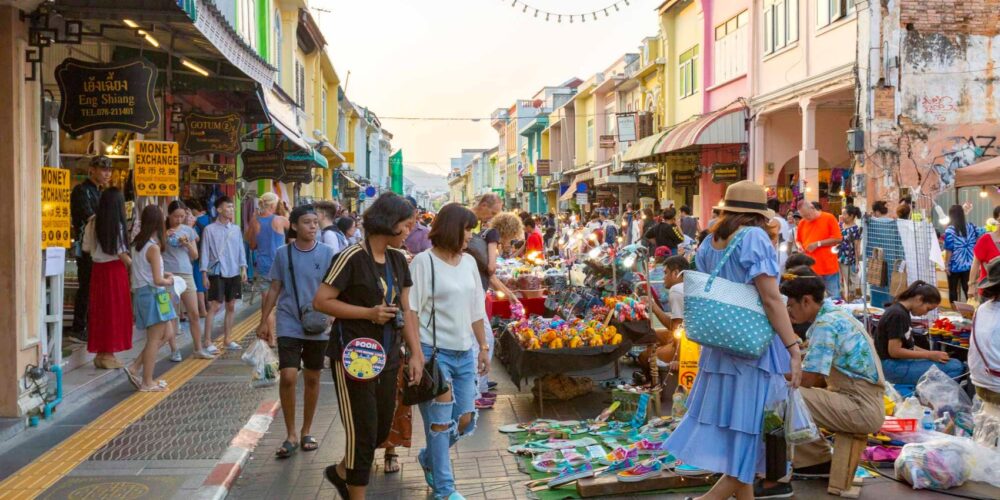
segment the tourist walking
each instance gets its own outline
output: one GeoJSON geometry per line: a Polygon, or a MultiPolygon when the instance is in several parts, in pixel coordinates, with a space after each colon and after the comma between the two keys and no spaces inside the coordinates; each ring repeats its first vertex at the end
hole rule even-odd
{"type": "Polygon", "coordinates": [[[344,249],[349,245],[347,238],[338,228],[336,224],[339,207],[334,201],[317,201],[313,206],[319,218],[320,230],[317,241],[333,249],[335,255],[344,249]]]}
{"type": "MultiPolygon", "coordinates": [[[[205,209],[201,202],[196,199],[192,198],[186,202],[194,217],[194,222],[193,227],[200,241],[204,230],[212,221],[210,216],[205,209]]],[[[198,308],[198,318],[204,318],[207,314],[207,305],[205,297],[206,287],[207,283],[203,283],[203,276],[200,270],[200,254],[198,259],[192,261],[193,274],[197,292],[198,308]]]]}
{"type": "Polygon", "coordinates": [[[956,302],[968,299],[968,291],[969,275],[975,259],[974,249],[984,231],[966,220],[965,211],[962,206],[955,204],[950,207],[949,212],[950,223],[944,233],[945,269],[947,274],[949,294],[949,300],[953,308],[956,302]]]}
{"type": "MultiPolygon", "coordinates": [[[[1000,260],[994,260],[989,263],[985,279],[979,284],[982,297],[985,301],[978,309],[975,316],[970,343],[968,358],[971,380],[976,392],[984,406],[983,411],[977,413],[977,420],[975,426],[979,434],[987,435],[989,426],[985,425],[989,415],[1000,415],[1000,260]]],[[[994,446],[995,442],[985,444],[994,446]]]]}
{"type": "Polygon", "coordinates": [[[365,240],[363,244],[352,246],[335,257],[317,291],[313,304],[315,310],[336,317],[327,351],[333,371],[340,412],[346,435],[346,455],[340,463],[326,468],[325,476],[345,499],[364,500],[376,447],[387,438],[393,421],[397,386],[397,370],[401,361],[400,342],[405,340],[409,357],[407,369],[410,383],[418,383],[422,374],[424,361],[416,323],[403,320],[405,311],[409,310],[409,289],[413,285],[403,252],[394,249],[402,246],[407,234],[407,223],[415,210],[406,200],[392,193],[384,193],[364,213],[365,240]]]}
{"type": "Polygon", "coordinates": [[[116,369],[125,366],[115,357],[115,353],[129,350],[132,346],[133,316],[128,267],[131,263],[128,247],[123,195],[119,189],[112,187],[103,191],[100,195],[96,211],[83,230],[82,249],[93,262],[89,295],[87,316],[91,318],[87,340],[88,352],[96,354],[93,363],[98,369],[116,369]]]}
{"type": "Polygon", "coordinates": [[[688,410],[675,431],[665,443],[665,448],[686,465],[724,475],[701,499],[722,500],[735,495],[738,500],[753,499],[753,482],[757,474],[764,472],[762,422],[765,403],[786,398],[785,375],[790,374],[790,385],[797,388],[801,375],[800,341],[793,331],[778,285],[779,266],[773,242],[777,228],[769,223],[773,213],[767,208],[765,187],[747,181],[740,181],[728,187],[719,220],[699,249],[696,257],[697,269],[707,273],[722,264],[718,276],[734,282],[755,285],[771,325],[777,333],[760,358],[752,359],[737,356],[703,344],[699,361],[699,372],[687,401],[688,410]],[[731,244],[736,245],[729,256],[726,248],[731,244]]]}
{"type": "Polygon", "coordinates": [[[93,264],[92,256],[82,248],[85,226],[98,209],[101,189],[108,185],[112,172],[112,159],[102,156],[97,156],[90,161],[88,178],[73,188],[70,199],[70,209],[71,221],[77,241],[75,256],[78,286],[74,299],[74,312],[72,326],[66,337],[68,341],[87,344],[88,334],[88,320],[91,276],[93,264]]]}
{"type": "Polygon", "coordinates": [[[463,252],[477,223],[477,219],[473,212],[455,202],[444,206],[434,220],[430,234],[433,248],[414,257],[410,269],[414,284],[410,291],[410,320],[419,323],[421,349],[426,360],[436,355],[436,362],[451,390],[433,400],[419,404],[426,437],[426,447],[419,452],[418,461],[423,469],[427,483],[433,490],[434,499],[458,499],[449,451],[460,438],[471,434],[476,426],[477,375],[484,376],[489,372],[491,350],[486,338],[487,323],[484,294],[477,273],[475,258],[463,252]]]}
{"type": "Polygon", "coordinates": [[[404,243],[406,250],[412,255],[416,255],[431,248],[431,243],[429,239],[429,235],[430,229],[426,223],[421,219],[417,218],[413,227],[404,243]]]}
{"type": "Polygon", "coordinates": [[[241,345],[230,340],[235,314],[235,301],[241,298],[243,282],[247,281],[247,265],[242,236],[238,226],[234,222],[234,205],[230,198],[223,196],[216,200],[214,205],[218,214],[216,221],[206,227],[202,235],[202,245],[200,255],[204,282],[207,286],[206,296],[208,303],[204,326],[206,350],[211,354],[215,354],[219,351],[212,343],[212,330],[214,318],[220,306],[224,304],[225,310],[223,329],[223,346],[229,350],[241,350],[241,345]]]}
{"type": "Polygon", "coordinates": [[[287,217],[276,213],[280,201],[275,193],[268,192],[260,196],[258,203],[258,215],[252,218],[246,231],[245,238],[251,249],[255,251],[255,278],[263,281],[266,288],[271,268],[278,248],[285,244],[285,235],[289,228],[289,221],[287,217]]]}
{"type": "Polygon", "coordinates": [[[293,209],[289,218],[290,226],[295,232],[295,242],[279,247],[270,270],[270,286],[262,302],[261,321],[257,329],[257,337],[272,343],[277,342],[280,374],[279,395],[286,428],[286,439],[275,453],[277,458],[288,458],[298,450],[314,452],[320,445],[310,432],[319,396],[321,372],[329,338],[330,318],[312,310],[312,302],[323,276],[334,257],[334,249],[317,241],[320,219],[313,205],[302,205],[293,209]],[[301,432],[296,426],[296,391],[298,374],[301,369],[304,377],[303,414],[301,432]],[[275,330],[267,319],[276,308],[275,330]]]}
{"type": "Polygon", "coordinates": [[[681,230],[676,224],[676,209],[671,207],[664,210],[662,214],[662,221],[650,227],[644,234],[644,238],[652,244],[654,248],[665,246],[669,248],[672,255],[677,255],[678,246],[684,241],[684,236],[681,230]]]}
{"type": "Polygon", "coordinates": [[[858,207],[850,205],[842,210],[842,221],[840,228],[843,238],[837,249],[837,256],[841,278],[842,294],[846,300],[853,300],[861,286],[859,276],[858,257],[861,253],[862,235],[862,226],[858,223],[862,213],[858,207]]]}
{"type": "Polygon", "coordinates": [[[159,206],[149,205],[142,210],[140,218],[140,229],[130,248],[132,260],[131,274],[136,328],[146,330],[146,343],[140,355],[130,368],[124,368],[131,382],[142,392],[161,392],[167,390],[166,381],[153,381],[153,374],[156,362],[156,354],[166,341],[170,333],[169,322],[176,318],[169,288],[173,286],[172,274],[163,272],[163,260],[161,254],[161,246],[164,240],[164,218],[159,206]]]}
{"type": "MultiPolygon", "coordinates": [[[[194,270],[192,262],[198,259],[198,234],[192,227],[183,223],[188,213],[186,205],[180,200],[175,200],[168,205],[166,245],[163,249],[162,256],[165,271],[183,279],[186,284],[186,288],[179,298],[188,314],[188,324],[194,347],[193,356],[197,359],[213,359],[212,355],[203,350],[202,327],[199,321],[196,285],[194,281],[194,270]]],[[[171,360],[177,362],[181,361],[181,353],[176,348],[175,339],[171,344],[171,360]]],[[[175,319],[173,327],[175,333],[179,331],[179,322],[175,319]]]]}
{"type": "Polygon", "coordinates": [[[840,285],[839,264],[837,257],[833,252],[833,248],[840,244],[843,238],[839,226],[837,218],[831,214],[820,210],[818,203],[803,199],[798,202],[798,210],[803,219],[799,222],[796,228],[796,241],[800,249],[816,261],[812,268],[824,281],[827,292],[831,298],[837,299],[841,297],[840,285]]]}
{"type": "Polygon", "coordinates": [[[692,209],[687,205],[682,205],[680,208],[681,217],[680,218],[679,225],[682,233],[691,239],[695,239],[700,229],[698,219],[692,215],[692,209]]]}

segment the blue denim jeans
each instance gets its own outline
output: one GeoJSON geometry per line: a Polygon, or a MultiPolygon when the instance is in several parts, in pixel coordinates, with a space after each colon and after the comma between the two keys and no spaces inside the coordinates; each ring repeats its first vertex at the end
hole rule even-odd
{"type": "Polygon", "coordinates": [[[882,361],[883,372],[886,380],[894,384],[911,385],[916,385],[919,379],[932,365],[936,365],[939,369],[953,379],[963,374],[965,370],[962,362],[956,359],[952,359],[945,363],[940,363],[929,360],[919,359],[887,359],[882,361]]]}
{"type": "MultiPolygon", "coordinates": [[[[478,414],[473,403],[477,397],[477,350],[459,351],[438,349],[437,362],[443,376],[451,385],[452,401],[443,402],[434,400],[419,404],[426,437],[426,448],[419,451],[418,460],[423,469],[432,471],[434,498],[445,498],[455,491],[454,478],[448,450],[462,437],[469,435],[474,431],[478,414]],[[459,417],[470,413],[473,418],[462,432],[458,426],[459,417]],[[439,431],[432,429],[432,424],[447,425],[447,430],[439,431]]],[[[431,346],[422,343],[422,349],[426,360],[430,359],[433,350],[431,346]]]]}
{"type": "Polygon", "coordinates": [[[823,280],[828,296],[832,299],[837,299],[841,297],[840,273],[838,272],[833,274],[820,276],[823,280]]]}

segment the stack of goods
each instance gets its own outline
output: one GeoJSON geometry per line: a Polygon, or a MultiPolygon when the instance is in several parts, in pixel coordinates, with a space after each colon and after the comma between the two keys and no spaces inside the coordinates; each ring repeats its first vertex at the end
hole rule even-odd
{"type": "Polygon", "coordinates": [[[612,420],[612,415],[617,416],[618,402],[613,403],[596,418],[580,421],[560,421],[541,419],[526,423],[501,426],[500,432],[508,434],[512,444],[507,450],[519,456],[526,472],[536,479],[528,484],[529,488],[551,489],[563,487],[585,478],[612,476],[619,482],[638,482],[662,476],[668,471],[684,476],[708,476],[708,472],[678,462],[663,445],[677,422],[669,417],[647,418],[649,400],[647,395],[625,421],[612,420]]]}
{"type": "Polygon", "coordinates": [[[609,311],[613,311],[613,319],[623,323],[627,321],[643,321],[649,318],[648,312],[645,304],[634,297],[619,295],[615,296],[605,297],[603,306],[597,306],[591,309],[594,318],[605,318],[609,311]]]}
{"type": "Polygon", "coordinates": [[[567,321],[558,317],[552,318],[535,317],[514,322],[509,327],[517,337],[522,347],[529,350],[540,349],[555,349],[589,347],[594,347],[606,345],[616,345],[622,343],[622,336],[613,325],[605,327],[599,322],[574,319],[567,321]]]}
{"type": "Polygon", "coordinates": [[[961,318],[940,317],[933,322],[929,332],[931,339],[936,342],[944,342],[958,345],[964,348],[968,348],[971,332],[971,322],[961,318]]]}

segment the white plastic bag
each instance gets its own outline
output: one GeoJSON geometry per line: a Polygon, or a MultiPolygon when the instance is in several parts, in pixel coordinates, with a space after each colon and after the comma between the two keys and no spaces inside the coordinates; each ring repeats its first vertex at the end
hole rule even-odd
{"type": "Polygon", "coordinates": [[[923,403],[933,408],[937,417],[942,417],[946,411],[955,416],[962,412],[971,413],[972,401],[958,383],[933,365],[920,377],[916,386],[916,393],[923,403]]]}
{"type": "Polygon", "coordinates": [[[276,384],[278,379],[278,360],[268,344],[262,339],[258,339],[241,357],[242,361],[252,367],[251,376],[251,385],[256,388],[266,387],[271,386],[276,384]]]}
{"type": "Polygon", "coordinates": [[[799,445],[814,441],[820,438],[820,433],[812,418],[810,413],[799,391],[790,388],[785,408],[784,427],[786,442],[790,445],[799,445]]]}
{"type": "MultiPolygon", "coordinates": [[[[973,411],[974,429],[973,440],[977,443],[988,448],[992,448],[997,455],[1000,455],[1000,435],[1000,406],[983,402],[978,397],[974,400],[976,404],[973,411]]],[[[998,477],[1000,477],[1000,471],[998,471],[998,477]]]]}
{"type": "Polygon", "coordinates": [[[907,397],[901,404],[896,406],[895,417],[903,419],[915,419],[919,420],[923,417],[924,408],[916,397],[907,397]]]}
{"type": "Polygon", "coordinates": [[[971,476],[971,468],[968,463],[971,455],[971,451],[969,446],[955,439],[950,438],[930,441],[923,443],[913,443],[905,445],[894,464],[896,476],[903,479],[912,485],[914,489],[946,489],[962,485],[971,476]]]}

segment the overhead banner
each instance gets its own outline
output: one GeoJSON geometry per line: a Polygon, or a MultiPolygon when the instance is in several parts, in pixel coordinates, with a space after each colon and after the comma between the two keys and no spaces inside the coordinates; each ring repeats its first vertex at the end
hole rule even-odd
{"type": "Polygon", "coordinates": [[[179,184],[179,146],[177,142],[167,141],[157,141],[135,140],[130,142],[130,165],[133,171],[134,182],[137,196],[176,196],[180,195],[179,184]]]}
{"type": "Polygon", "coordinates": [[[211,185],[216,184],[228,185],[235,184],[236,170],[234,164],[193,164],[188,167],[188,178],[190,183],[195,184],[207,184],[211,185]]]}
{"type": "Polygon", "coordinates": [[[389,157],[390,181],[390,186],[392,191],[399,195],[403,195],[404,184],[403,179],[403,161],[402,150],[400,150],[389,157]]]}
{"type": "Polygon", "coordinates": [[[41,194],[42,208],[42,248],[57,247],[67,248],[71,246],[70,230],[71,226],[70,203],[71,192],[70,185],[70,171],[66,169],[43,167],[42,172],[41,194]]]}
{"type": "Polygon", "coordinates": [[[280,146],[274,149],[265,151],[244,150],[240,155],[243,165],[242,178],[247,181],[253,181],[261,179],[278,180],[285,176],[284,156],[285,154],[280,146]]]}
{"type": "Polygon", "coordinates": [[[75,136],[91,130],[114,128],[146,133],[155,128],[161,118],[154,98],[157,70],[153,63],[143,58],[110,63],[98,63],[67,58],[54,70],[61,97],[59,116],[59,123],[62,129],[75,136]]]}
{"type": "Polygon", "coordinates": [[[183,118],[186,132],[182,147],[183,151],[188,154],[220,153],[236,155],[241,151],[240,132],[242,124],[242,119],[239,114],[233,113],[225,115],[207,115],[196,113],[189,113],[183,118]]]}

